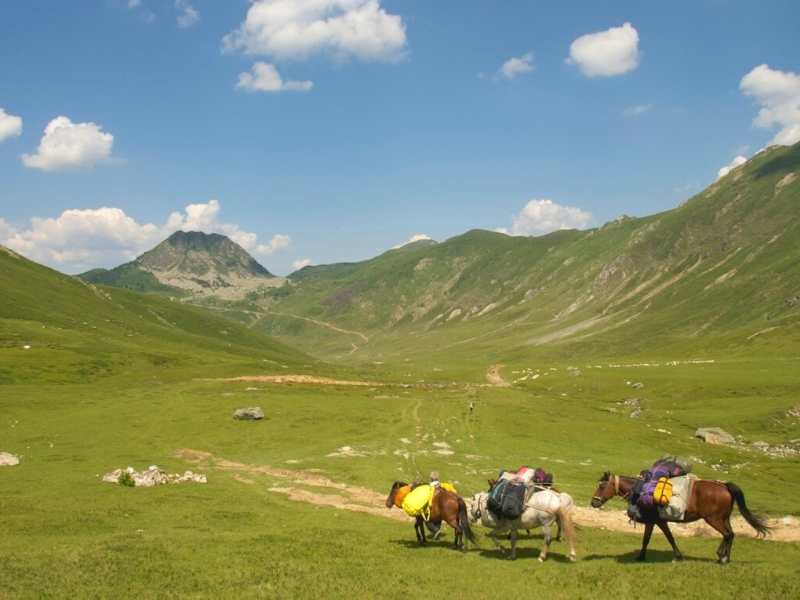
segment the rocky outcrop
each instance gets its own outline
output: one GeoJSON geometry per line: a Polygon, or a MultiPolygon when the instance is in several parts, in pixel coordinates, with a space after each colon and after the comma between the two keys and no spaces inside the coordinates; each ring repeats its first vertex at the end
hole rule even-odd
{"type": "Polygon", "coordinates": [[[264,418],[264,414],[263,410],[259,407],[248,407],[246,408],[240,408],[236,410],[233,414],[233,419],[238,420],[260,420],[264,418]]]}
{"type": "Polygon", "coordinates": [[[131,487],[153,487],[158,485],[177,484],[186,482],[203,483],[207,483],[207,479],[206,475],[192,472],[187,470],[182,474],[175,473],[171,475],[160,469],[155,465],[152,465],[147,469],[140,472],[129,466],[125,469],[117,469],[106,474],[102,478],[102,482],[125,485],[131,487]]]}
{"type": "Polygon", "coordinates": [[[15,466],[19,464],[19,459],[16,455],[6,452],[0,452],[0,467],[5,466],[15,466]]]}
{"type": "Polygon", "coordinates": [[[736,440],[731,434],[720,428],[716,427],[707,427],[705,428],[698,428],[695,433],[695,437],[701,439],[709,444],[716,445],[723,445],[734,444],[736,440]]]}

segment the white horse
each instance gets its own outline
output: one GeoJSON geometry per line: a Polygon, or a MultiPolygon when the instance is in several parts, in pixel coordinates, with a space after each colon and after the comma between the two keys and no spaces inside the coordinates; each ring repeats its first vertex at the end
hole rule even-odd
{"type": "Polygon", "coordinates": [[[516,520],[499,519],[487,508],[489,494],[485,492],[475,494],[469,507],[470,521],[474,523],[479,521],[483,526],[493,530],[489,535],[495,545],[504,551],[497,539],[499,535],[510,531],[511,549],[511,560],[516,558],[517,529],[530,529],[541,526],[545,537],[545,546],[538,559],[541,563],[546,559],[552,539],[550,527],[556,521],[563,527],[570,548],[569,559],[574,562],[576,558],[574,525],[572,519],[573,500],[569,494],[546,490],[533,493],[526,501],[523,514],[516,520]]]}

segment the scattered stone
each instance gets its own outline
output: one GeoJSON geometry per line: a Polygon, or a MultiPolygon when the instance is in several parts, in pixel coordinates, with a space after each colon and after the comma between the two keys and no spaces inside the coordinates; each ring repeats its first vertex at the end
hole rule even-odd
{"type": "Polygon", "coordinates": [[[635,389],[640,389],[644,388],[644,384],[640,382],[636,382],[631,384],[631,387],[635,389]]]}
{"type": "Polygon", "coordinates": [[[770,447],[769,443],[768,443],[764,441],[757,441],[752,443],[752,447],[753,446],[763,451],[767,451],[770,447]]]}
{"type": "Polygon", "coordinates": [[[567,370],[569,375],[575,377],[580,376],[582,373],[581,369],[580,369],[576,367],[568,367],[567,370]]]}
{"type": "Polygon", "coordinates": [[[349,446],[344,446],[339,448],[334,452],[327,454],[327,457],[348,457],[350,458],[355,457],[363,457],[367,456],[364,452],[360,452],[349,446]]]}
{"type": "Polygon", "coordinates": [[[260,420],[264,418],[264,414],[263,410],[259,407],[249,407],[247,408],[241,408],[236,410],[233,415],[233,418],[237,420],[260,420]]]}
{"type": "Polygon", "coordinates": [[[640,408],[636,408],[635,410],[630,413],[629,417],[632,418],[640,418],[642,414],[642,410],[640,408]]]}
{"type": "Polygon", "coordinates": [[[723,429],[716,427],[710,427],[706,428],[698,428],[695,433],[695,437],[699,438],[709,444],[716,445],[731,444],[735,444],[735,438],[723,429]]]}
{"type": "Polygon", "coordinates": [[[800,403],[787,411],[786,414],[789,417],[795,418],[799,418],[800,420],[800,403]]]}
{"type": "Polygon", "coordinates": [[[157,465],[152,465],[147,469],[139,472],[129,466],[125,469],[117,469],[106,474],[102,478],[103,482],[115,484],[120,484],[124,478],[133,482],[133,487],[153,487],[158,485],[175,484],[186,482],[202,483],[203,484],[207,483],[207,479],[206,475],[193,472],[188,470],[183,474],[176,473],[170,474],[160,469],[157,465]]]}
{"type": "Polygon", "coordinates": [[[15,455],[10,453],[4,452],[0,452],[0,466],[15,466],[19,464],[19,458],[15,455]]]}

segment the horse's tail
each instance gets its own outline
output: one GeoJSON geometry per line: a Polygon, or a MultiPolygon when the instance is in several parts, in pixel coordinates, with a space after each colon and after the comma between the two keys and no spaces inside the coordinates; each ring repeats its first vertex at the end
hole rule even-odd
{"type": "Polygon", "coordinates": [[[768,534],[771,528],[767,526],[764,519],[752,513],[748,508],[745,502],[745,498],[742,490],[735,484],[731,482],[726,482],[725,485],[746,521],[752,527],[757,531],[759,535],[764,536],[768,534]]]}
{"type": "Polygon", "coordinates": [[[465,501],[459,497],[458,500],[458,523],[461,528],[464,535],[469,542],[477,545],[476,539],[471,529],[465,501]]]}
{"type": "Polygon", "coordinates": [[[570,560],[574,561],[576,558],[576,542],[575,527],[572,516],[572,511],[573,507],[571,501],[568,505],[562,506],[557,510],[557,516],[560,522],[569,545],[570,551],[570,560]]]}

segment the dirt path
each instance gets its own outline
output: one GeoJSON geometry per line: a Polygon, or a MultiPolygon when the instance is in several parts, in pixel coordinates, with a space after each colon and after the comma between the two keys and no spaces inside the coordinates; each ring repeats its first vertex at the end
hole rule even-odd
{"type": "MultiPolygon", "coordinates": [[[[262,475],[281,480],[279,484],[272,484],[268,491],[282,494],[295,501],[374,515],[399,521],[410,522],[409,518],[399,510],[384,508],[385,495],[370,489],[336,482],[315,472],[277,468],[266,465],[253,465],[226,460],[204,451],[189,449],[180,449],[175,453],[178,458],[206,469],[212,468],[233,473],[234,478],[246,484],[256,483],[250,477],[262,475]]],[[[633,527],[623,511],[611,508],[600,510],[584,507],[574,507],[575,522],[582,527],[597,527],[614,532],[640,533],[644,530],[641,526],[633,527]]],[[[769,524],[773,529],[768,539],[781,542],[800,542],[800,520],[792,517],[770,519],[769,524]]],[[[670,524],[675,535],[683,537],[719,537],[718,533],[702,522],[687,524],[670,524]]],[[[754,532],[740,515],[731,519],[735,534],[746,537],[756,537],[754,532]]]]}
{"type": "Polygon", "coordinates": [[[500,370],[505,365],[499,364],[490,366],[486,373],[486,379],[489,384],[493,386],[500,387],[511,387],[511,384],[502,377],[500,370]]]}
{"type": "Polygon", "coordinates": [[[289,313],[284,313],[272,311],[263,311],[263,314],[270,314],[303,320],[334,331],[348,335],[355,335],[362,339],[365,343],[369,341],[368,336],[358,331],[348,330],[327,322],[307,317],[296,315],[289,313]]]}
{"type": "Polygon", "coordinates": [[[410,518],[400,511],[395,509],[389,510],[384,506],[385,496],[373,490],[357,486],[353,486],[333,481],[317,473],[307,471],[276,468],[266,465],[254,465],[236,462],[217,457],[205,451],[184,448],[176,451],[176,456],[184,461],[200,466],[205,469],[213,468],[234,473],[234,478],[246,484],[256,483],[247,477],[262,475],[281,480],[280,484],[269,487],[269,491],[286,495],[289,499],[317,505],[364,513],[400,521],[411,522],[410,518]],[[326,493],[311,489],[309,487],[326,489],[326,493]]]}
{"type": "Polygon", "coordinates": [[[385,383],[355,380],[344,380],[306,375],[287,374],[284,375],[242,376],[230,378],[204,379],[198,379],[195,381],[212,382],[250,382],[284,384],[303,384],[326,385],[353,386],[368,387],[381,387],[389,385],[385,383]]]}

